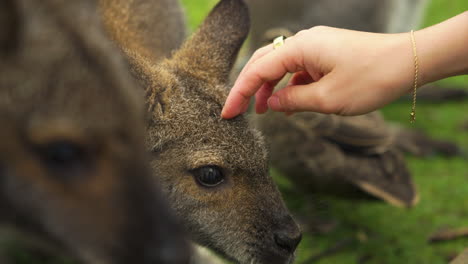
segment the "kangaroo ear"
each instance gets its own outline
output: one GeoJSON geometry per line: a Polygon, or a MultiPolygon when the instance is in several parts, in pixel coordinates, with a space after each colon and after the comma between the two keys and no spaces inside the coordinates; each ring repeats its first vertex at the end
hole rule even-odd
{"type": "Polygon", "coordinates": [[[250,23],[249,14],[247,6],[242,0],[221,0],[210,13],[196,32],[184,44],[174,55],[173,58],[179,69],[186,71],[200,78],[210,82],[215,82],[219,84],[224,84],[228,82],[229,74],[237,56],[239,50],[248,34],[250,23]]]}
{"type": "Polygon", "coordinates": [[[17,46],[18,42],[20,26],[19,25],[19,16],[15,1],[11,0],[3,0],[0,4],[0,55],[5,56],[9,55],[17,46]]]}

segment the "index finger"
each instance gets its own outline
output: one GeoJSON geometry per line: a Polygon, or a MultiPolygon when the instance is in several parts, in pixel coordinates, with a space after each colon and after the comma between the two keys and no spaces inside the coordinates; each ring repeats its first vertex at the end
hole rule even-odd
{"type": "Polygon", "coordinates": [[[232,118],[240,114],[244,106],[248,103],[250,99],[260,88],[265,83],[280,80],[287,72],[295,72],[303,68],[302,61],[302,53],[298,48],[292,38],[289,38],[287,43],[273,51],[266,54],[250,64],[241,72],[229,94],[222,112],[222,117],[226,119],[232,118]]]}

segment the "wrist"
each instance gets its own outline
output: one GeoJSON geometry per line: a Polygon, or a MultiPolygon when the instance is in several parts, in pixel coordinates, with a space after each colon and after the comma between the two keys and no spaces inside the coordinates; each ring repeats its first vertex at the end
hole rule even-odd
{"type": "Polygon", "coordinates": [[[468,69],[468,11],[441,23],[415,32],[416,43],[420,66],[420,85],[456,75],[467,73],[468,69]]]}
{"type": "Polygon", "coordinates": [[[386,76],[387,82],[386,88],[387,87],[400,96],[412,89],[414,83],[415,71],[415,61],[411,37],[410,33],[401,33],[397,34],[386,34],[383,39],[384,53],[382,57],[386,59],[384,69],[387,73],[380,76],[386,76]]]}

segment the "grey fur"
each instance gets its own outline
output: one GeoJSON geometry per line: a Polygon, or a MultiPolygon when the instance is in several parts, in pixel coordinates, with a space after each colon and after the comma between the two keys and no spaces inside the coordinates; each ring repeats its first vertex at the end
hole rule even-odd
{"type": "MultiPolygon", "coordinates": [[[[282,232],[293,238],[297,243],[300,238],[299,229],[289,214],[274,183],[268,173],[268,155],[261,134],[252,128],[244,116],[229,120],[222,120],[220,113],[228,92],[228,76],[238,51],[248,33],[249,21],[247,8],[241,0],[222,0],[213,10],[196,33],[183,44],[169,59],[148,57],[144,55],[147,50],[152,50],[154,54],[159,54],[158,48],[145,45],[145,40],[138,44],[132,44],[135,49],[126,44],[129,40],[122,40],[118,36],[143,35],[137,32],[123,32],[127,27],[113,28],[116,23],[111,21],[106,22],[113,37],[131,60],[135,76],[146,91],[147,99],[148,135],[147,144],[153,155],[152,163],[165,188],[166,194],[194,241],[215,251],[237,263],[292,263],[293,254],[278,246],[275,240],[275,234],[282,232]],[[214,164],[222,169],[226,179],[221,185],[211,188],[204,187],[197,182],[191,170],[214,164]]],[[[150,13],[157,9],[166,10],[168,4],[178,5],[177,1],[151,1],[153,7],[144,10],[150,13]]],[[[161,14],[155,22],[170,25],[181,18],[161,14]]],[[[164,33],[154,32],[145,36],[152,39],[164,33]]],[[[114,8],[103,5],[103,14],[114,8]]],[[[129,10],[130,15],[139,16],[138,12],[129,10]]],[[[117,20],[118,16],[104,15],[117,20]]],[[[126,23],[133,24],[131,17],[126,23]]],[[[141,0],[141,4],[150,2],[141,0]]],[[[293,251],[296,245],[289,249],[293,251]]]]}
{"type": "Polygon", "coordinates": [[[265,32],[274,28],[285,28],[293,33],[316,26],[321,25],[373,32],[388,32],[392,33],[401,32],[406,32],[412,29],[417,29],[421,20],[422,15],[429,0],[313,0],[291,0],[287,1],[277,0],[246,0],[252,12],[251,49],[264,45],[263,38],[265,32]]]}
{"type": "Polygon", "coordinates": [[[42,245],[47,244],[90,264],[131,263],[188,263],[188,247],[182,238],[182,233],[155,188],[156,184],[147,167],[143,140],[144,126],[141,94],[137,92],[128,67],[119,52],[106,37],[102,29],[95,2],[91,0],[76,1],[54,0],[31,1],[27,0],[7,0],[0,3],[0,158],[0,224],[26,233],[29,238],[38,237],[42,245]]]}

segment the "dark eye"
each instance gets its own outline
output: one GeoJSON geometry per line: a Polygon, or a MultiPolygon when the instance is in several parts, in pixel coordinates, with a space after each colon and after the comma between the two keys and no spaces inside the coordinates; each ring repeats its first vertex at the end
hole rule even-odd
{"type": "Polygon", "coordinates": [[[64,141],[58,141],[56,142],[52,142],[39,147],[39,154],[42,160],[50,169],[59,170],[65,169],[67,170],[71,170],[83,168],[87,161],[87,153],[84,148],[79,145],[72,142],[64,141]]]}
{"type": "Polygon", "coordinates": [[[220,168],[216,166],[205,166],[191,171],[194,176],[199,183],[204,186],[209,187],[213,187],[218,185],[224,181],[224,176],[220,168]]]}

